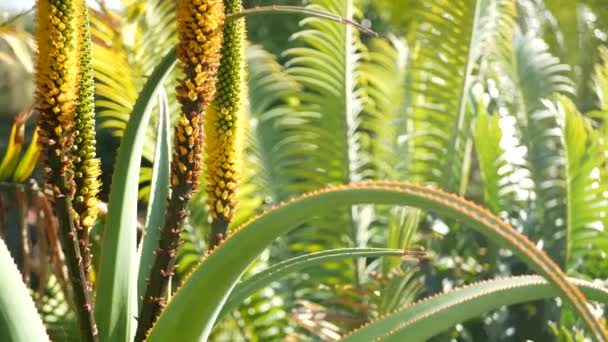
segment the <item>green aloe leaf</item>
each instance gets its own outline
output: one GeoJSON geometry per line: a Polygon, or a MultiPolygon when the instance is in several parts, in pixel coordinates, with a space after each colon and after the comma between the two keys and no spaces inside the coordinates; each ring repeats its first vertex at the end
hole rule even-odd
{"type": "Polygon", "coordinates": [[[145,135],[157,93],[163,81],[175,64],[176,52],[173,48],[163,59],[150,76],[143,88],[135,104],[122,139],[112,180],[112,190],[110,194],[108,212],[102,245],[101,259],[96,300],[96,317],[99,327],[99,336],[101,341],[129,341],[133,339],[136,324],[137,308],[136,296],[137,292],[137,255],[136,251],[137,199],[140,165],[145,135]]]}
{"type": "Polygon", "coordinates": [[[29,110],[18,114],[13,123],[8,141],[8,146],[3,158],[0,163],[0,180],[4,180],[10,177],[14,171],[15,167],[16,167],[24,144],[25,122],[31,113],[31,111],[29,110]]]}
{"type": "Polygon", "coordinates": [[[351,258],[360,258],[390,256],[402,256],[407,255],[407,252],[399,249],[377,248],[343,248],[314,253],[310,253],[285,260],[269,267],[263,271],[248,278],[235,287],[226,303],[222,309],[221,317],[233,310],[241,303],[256,292],[269,285],[273,282],[293,273],[327,262],[351,258]]]}
{"type": "Polygon", "coordinates": [[[46,331],[41,318],[37,311],[27,288],[22,281],[22,277],[13,260],[4,241],[0,237],[0,279],[3,279],[0,283],[0,341],[49,341],[46,331]]]}
{"type": "MultiPolygon", "coordinates": [[[[387,341],[425,341],[441,332],[450,328],[456,324],[481,315],[491,310],[498,309],[503,306],[561,296],[558,290],[541,277],[537,276],[520,276],[480,282],[414,303],[370,323],[346,336],[342,341],[374,341],[378,340],[387,341]]],[[[591,300],[608,303],[608,290],[579,279],[569,279],[591,300]]]]}
{"type": "Polygon", "coordinates": [[[155,150],[155,158],[153,166],[150,187],[150,195],[148,199],[148,203],[145,230],[140,252],[140,260],[138,272],[138,306],[140,308],[146,285],[146,278],[154,260],[153,252],[157,245],[159,230],[164,218],[169,192],[169,180],[171,147],[169,127],[170,127],[170,112],[169,105],[165,91],[160,91],[158,95],[159,111],[159,119],[157,133],[157,140],[155,150]]]}
{"type": "Polygon", "coordinates": [[[35,131],[31,142],[25,153],[19,162],[16,168],[13,176],[13,180],[17,183],[22,183],[26,181],[28,177],[30,177],[33,172],[35,168],[40,155],[40,150],[38,146],[38,135],[37,131],[35,131]]]}
{"type": "Polygon", "coordinates": [[[559,267],[522,234],[499,218],[473,203],[443,191],[405,182],[380,181],[359,183],[322,189],[302,196],[265,213],[244,225],[204,259],[175,295],[151,331],[149,341],[184,340],[206,340],[230,293],[249,264],[274,240],[308,218],[333,212],[340,207],[366,203],[411,206],[434,212],[443,217],[456,220],[482,234],[503,248],[508,248],[533,269],[548,280],[582,317],[590,330],[598,340],[606,340],[603,328],[590,311],[580,290],[570,283],[559,267]]]}

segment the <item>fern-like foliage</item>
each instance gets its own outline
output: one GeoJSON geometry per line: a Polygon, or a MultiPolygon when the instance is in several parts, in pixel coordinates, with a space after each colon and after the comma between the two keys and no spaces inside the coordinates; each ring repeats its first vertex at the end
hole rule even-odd
{"type": "Polygon", "coordinates": [[[466,142],[469,130],[470,114],[467,110],[467,100],[473,69],[479,50],[477,35],[479,30],[481,5],[480,1],[470,0],[449,1],[436,0],[425,2],[418,12],[421,18],[416,28],[411,64],[410,81],[409,89],[413,94],[409,113],[412,123],[414,154],[411,164],[411,178],[419,182],[435,184],[450,191],[457,191],[463,178],[463,162],[466,142]]]}
{"type": "Polygon", "coordinates": [[[563,236],[556,235],[556,228],[561,229],[565,228],[565,204],[564,155],[556,119],[543,104],[543,99],[550,98],[556,93],[572,94],[574,91],[571,80],[565,75],[570,69],[548,51],[548,46],[539,38],[530,33],[526,34],[516,30],[513,39],[513,54],[511,74],[516,85],[512,110],[515,118],[522,145],[526,147],[525,167],[530,172],[530,178],[534,185],[532,190],[534,195],[531,199],[533,204],[531,219],[524,223],[524,229],[533,238],[544,242],[549,253],[553,258],[563,264],[564,260],[563,250],[564,242],[563,236]]]}
{"type": "MultiPolygon", "coordinates": [[[[304,90],[298,94],[299,102],[294,107],[294,115],[300,122],[292,121],[288,127],[289,137],[285,140],[296,142],[290,152],[291,161],[284,169],[291,177],[291,186],[294,192],[307,191],[327,185],[348,183],[370,177],[368,171],[372,168],[370,156],[362,147],[364,121],[369,120],[363,111],[367,96],[362,83],[361,61],[364,53],[358,34],[352,27],[316,18],[308,18],[301,21],[302,30],[291,36],[298,46],[285,51],[287,72],[304,90]]],[[[321,219],[315,222],[313,230],[297,231],[289,236],[290,248],[296,253],[344,246],[346,240],[350,246],[362,246],[366,244],[369,220],[362,220],[360,208],[353,208],[345,212],[340,209],[330,221],[321,219]],[[312,237],[302,244],[301,232],[312,237]]],[[[315,0],[310,3],[310,8],[336,14],[352,20],[356,10],[354,0],[315,0]]],[[[365,265],[359,262],[354,269],[343,263],[327,267],[345,270],[336,274],[337,278],[361,280],[365,265]]]]}
{"type": "Polygon", "coordinates": [[[594,85],[598,100],[599,109],[605,112],[608,112],[608,47],[602,46],[599,48],[600,62],[595,67],[594,85]]]}
{"type": "MultiPolygon", "coordinates": [[[[306,123],[293,128],[302,147],[297,155],[307,162],[291,166],[288,170],[296,177],[300,177],[306,180],[306,187],[312,189],[328,184],[347,183],[351,181],[361,179],[366,160],[361,154],[361,146],[359,129],[364,100],[364,94],[360,91],[359,64],[361,57],[361,45],[353,28],[317,18],[307,18],[300,23],[306,28],[291,37],[304,46],[285,51],[289,58],[287,72],[299,83],[304,86],[306,91],[300,95],[300,103],[297,110],[306,123]]],[[[355,11],[353,0],[316,0],[311,3],[311,8],[330,12],[352,19],[355,11]]]]}
{"type": "MultiPolygon", "coordinates": [[[[301,21],[302,30],[293,35],[293,48],[286,51],[285,71],[275,62],[267,61],[261,70],[254,67],[254,61],[269,57],[250,49],[250,79],[252,119],[249,159],[254,161],[257,171],[251,180],[259,185],[267,203],[275,203],[292,195],[327,185],[348,183],[356,180],[386,177],[405,177],[394,170],[397,163],[403,163],[404,150],[398,150],[397,136],[406,134],[406,123],[400,115],[404,97],[405,48],[401,42],[373,39],[366,47],[360,40],[359,33],[351,27],[317,18],[308,18],[301,21]]],[[[385,239],[378,232],[386,227],[386,222],[377,221],[376,209],[369,206],[357,206],[352,208],[337,208],[332,216],[313,219],[305,226],[291,233],[272,250],[274,258],[346,246],[364,246],[374,243],[384,244],[385,239]],[[374,235],[381,237],[371,242],[374,235]]],[[[303,290],[286,297],[285,306],[291,307],[302,298],[316,303],[328,301],[336,303],[323,308],[330,310],[347,310],[336,291],[345,285],[369,280],[369,272],[381,265],[373,263],[368,267],[365,260],[332,262],[308,271],[308,277],[288,279],[283,283],[289,287],[297,286],[303,290]],[[322,290],[317,287],[319,283],[329,285],[322,290]]],[[[316,0],[310,2],[310,8],[333,13],[351,19],[356,15],[357,9],[353,0],[316,0]]],[[[295,320],[305,325],[305,321],[295,320]]]]}
{"type": "Polygon", "coordinates": [[[556,106],[550,104],[549,108],[560,121],[564,139],[563,143],[566,153],[567,209],[567,242],[566,261],[567,269],[571,272],[575,272],[583,266],[585,261],[591,259],[604,259],[608,244],[608,233],[605,229],[606,218],[605,217],[608,212],[608,201],[604,195],[608,189],[606,174],[603,164],[604,150],[600,141],[598,131],[593,128],[589,120],[580,114],[572,101],[564,97],[560,97],[556,106]]]}
{"type": "Polygon", "coordinates": [[[513,185],[508,178],[514,173],[508,166],[506,151],[501,145],[503,137],[503,133],[499,122],[501,118],[497,115],[491,115],[487,113],[486,106],[481,103],[477,105],[477,121],[475,133],[475,143],[480,172],[484,188],[485,205],[494,213],[499,213],[515,203],[509,200],[515,197],[513,185]]]}
{"type": "Polygon", "coordinates": [[[408,49],[406,43],[395,38],[389,41],[384,39],[373,39],[369,42],[360,66],[360,77],[366,96],[363,112],[366,117],[361,124],[362,135],[361,140],[362,149],[372,157],[370,162],[372,169],[366,173],[373,178],[406,179],[408,154],[405,142],[408,128],[407,122],[402,114],[405,104],[405,84],[408,49]]]}
{"type": "MultiPolygon", "coordinates": [[[[101,128],[109,129],[115,136],[121,137],[138,94],[147,77],[169,49],[175,45],[177,40],[175,18],[175,1],[155,0],[153,1],[135,1],[125,8],[126,15],[107,9],[103,12],[94,12],[91,19],[91,30],[93,45],[96,97],[96,106],[101,128]]],[[[144,146],[143,157],[150,164],[154,158],[154,152],[157,115],[153,115],[144,146]]],[[[151,169],[145,161],[141,171],[140,182],[145,185],[151,179],[151,169]]],[[[174,96],[168,96],[170,113],[177,113],[177,102],[174,96]]],[[[173,89],[175,85],[175,73],[165,81],[165,89],[173,89]]],[[[140,198],[146,198],[150,187],[144,186],[140,192],[140,198]]]]}
{"type": "Polygon", "coordinates": [[[289,125],[300,122],[291,104],[298,102],[297,94],[301,90],[301,86],[288,75],[283,67],[277,60],[275,56],[266,51],[261,46],[251,45],[248,50],[250,115],[250,125],[247,156],[248,162],[255,166],[254,176],[250,180],[256,184],[258,189],[265,198],[265,204],[269,205],[277,203],[293,194],[289,188],[291,177],[284,172],[285,167],[294,161],[288,152],[298,148],[297,142],[289,138],[289,125]]]}
{"type": "MultiPolygon", "coordinates": [[[[531,21],[522,20],[518,26],[503,29],[500,38],[507,43],[499,46],[493,56],[490,75],[496,81],[487,88],[495,87],[487,93],[495,93],[489,104],[480,106],[476,136],[476,146],[487,205],[494,211],[503,215],[533,239],[559,263],[571,271],[581,268],[581,258],[573,256],[583,254],[593,247],[577,237],[598,232],[591,227],[599,228],[598,213],[603,211],[602,204],[595,193],[594,187],[601,187],[599,179],[589,178],[591,170],[600,165],[600,159],[596,159],[596,166],[583,162],[587,158],[581,149],[583,145],[592,148],[594,138],[588,137],[589,128],[582,118],[574,119],[578,113],[575,106],[564,98],[560,98],[560,103],[566,101],[571,107],[556,103],[558,94],[572,95],[575,91],[569,76],[570,68],[552,54],[531,21]],[[501,114],[487,118],[486,110],[501,114]],[[575,112],[569,118],[565,111],[575,112]]],[[[539,314],[534,315],[536,320],[557,319],[559,312],[550,304],[537,307],[539,314]]],[[[505,316],[505,321],[518,320],[521,315],[516,307],[508,311],[513,316],[505,316]]],[[[503,258],[494,260],[506,264],[504,268],[516,272],[519,267],[503,258]]],[[[520,321],[507,324],[521,325],[520,321]]]]}

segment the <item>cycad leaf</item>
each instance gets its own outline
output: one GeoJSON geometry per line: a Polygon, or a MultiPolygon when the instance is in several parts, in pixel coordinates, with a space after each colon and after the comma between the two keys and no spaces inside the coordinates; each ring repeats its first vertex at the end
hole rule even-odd
{"type": "Polygon", "coordinates": [[[477,122],[475,134],[475,142],[479,164],[479,168],[483,182],[485,202],[487,207],[494,213],[499,213],[503,210],[508,207],[508,203],[503,203],[510,197],[505,194],[511,191],[509,188],[511,186],[508,177],[505,173],[509,171],[505,156],[505,151],[500,145],[502,138],[502,131],[499,122],[500,119],[498,115],[489,115],[484,104],[480,103],[477,106],[478,110],[477,115],[477,122]]]}
{"type": "Polygon", "coordinates": [[[601,63],[597,64],[595,68],[594,86],[598,97],[600,109],[604,111],[608,111],[608,47],[600,46],[599,48],[599,52],[601,63]]]}
{"type": "MultiPolygon", "coordinates": [[[[297,179],[300,175],[306,180],[313,177],[315,182],[322,184],[338,184],[360,179],[361,166],[359,132],[363,100],[360,88],[359,72],[360,46],[356,33],[352,27],[332,22],[319,18],[306,18],[300,22],[304,29],[291,38],[305,46],[287,50],[284,55],[290,57],[286,65],[288,74],[304,88],[299,97],[301,102],[296,106],[296,116],[304,120],[306,124],[293,124],[290,138],[298,141],[299,145],[310,148],[297,150],[298,157],[307,159],[308,163],[300,163],[287,167],[297,179]],[[321,168],[314,175],[306,173],[313,168],[321,168]]],[[[333,13],[349,19],[353,18],[355,8],[352,0],[314,0],[309,7],[313,9],[333,13]]]]}
{"type": "Polygon", "coordinates": [[[427,1],[419,12],[421,19],[416,28],[414,47],[415,51],[412,55],[410,79],[410,90],[413,94],[411,111],[414,151],[413,160],[410,165],[412,177],[416,182],[433,183],[450,191],[456,191],[461,187],[460,181],[469,177],[462,175],[466,140],[468,135],[470,115],[467,111],[467,100],[472,79],[473,67],[477,60],[482,40],[478,38],[479,30],[483,30],[481,16],[481,0],[468,0],[449,1],[444,0],[427,1]]]}
{"type": "Polygon", "coordinates": [[[290,194],[288,187],[291,178],[282,171],[287,160],[284,151],[298,147],[296,143],[286,143],[285,139],[289,136],[288,127],[285,122],[293,118],[294,109],[287,105],[288,101],[296,99],[296,94],[302,87],[289,77],[273,55],[264,50],[260,46],[250,45],[248,51],[248,67],[250,123],[247,158],[251,163],[254,176],[250,178],[257,186],[259,191],[269,199],[270,204],[279,202],[290,194]]]}
{"type": "Polygon", "coordinates": [[[506,95],[514,101],[512,109],[515,114],[517,127],[522,145],[526,147],[525,163],[523,169],[528,169],[533,186],[532,190],[536,198],[533,203],[535,217],[524,227],[524,231],[534,239],[543,241],[550,255],[562,265],[565,261],[565,242],[552,232],[557,228],[564,229],[566,220],[566,183],[564,171],[565,163],[561,134],[555,115],[543,104],[543,100],[554,98],[555,93],[570,94],[574,92],[573,84],[566,76],[569,69],[551,54],[543,40],[535,36],[533,32],[525,33],[515,30],[513,38],[513,54],[511,62],[511,75],[517,90],[514,94],[506,95]]]}
{"type": "Polygon", "coordinates": [[[601,257],[608,245],[608,234],[602,224],[608,211],[608,202],[604,195],[607,189],[605,171],[602,167],[604,159],[604,152],[601,147],[598,133],[591,125],[587,118],[580,114],[573,102],[564,97],[560,97],[556,106],[549,104],[551,111],[559,118],[563,132],[563,142],[566,152],[566,183],[567,220],[566,224],[567,234],[567,243],[566,262],[568,270],[573,271],[583,262],[583,258],[601,257]]]}
{"type": "MultiPolygon", "coordinates": [[[[299,45],[283,53],[289,58],[285,65],[287,74],[301,86],[302,90],[298,95],[298,100],[286,126],[289,132],[282,142],[288,148],[283,155],[290,161],[282,168],[291,178],[288,185],[293,194],[324,186],[347,183],[363,179],[366,169],[370,168],[369,158],[362,149],[362,135],[363,107],[366,100],[360,77],[360,70],[363,53],[357,31],[350,26],[328,21],[321,18],[309,17],[301,21],[302,30],[293,35],[292,40],[299,45]]],[[[355,217],[358,213],[359,208],[353,208],[347,212],[342,211],[330,220],[320,220],[311,225],[309,235],[315,238],[312,244],[300,244],[297,236],[289,235],[286,243],[294,253],[301,253],[343,247],[346,239],[350,246],[360,247],[365,246],[364,233],[368,227],[360,224],[355,217]]],[[[313,0],[307,8],[335,14],[352,21],[356,10],[354,0],[313,0]]],[[[355,267],[350,267],[342,260],[335,276],[348,282],[356,275],[363,275],[364,268],[360,261],[354,259],[355,267]]],[[[316,279],[313,271],[311,278],[316,279]]]]}

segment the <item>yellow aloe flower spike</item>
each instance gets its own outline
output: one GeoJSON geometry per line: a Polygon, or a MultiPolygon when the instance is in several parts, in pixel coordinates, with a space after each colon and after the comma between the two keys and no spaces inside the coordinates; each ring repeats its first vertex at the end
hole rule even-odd
{"type": "Polygon", "coordinates": [[[150,272],[149,281],[138,320],[138,325],[135,340],[142,341],[165,304],[165,295],[169,278],[173,275],[175,260],[180,234],[187,215],[186,208],[188,202],[199,183],[204,135],[203,126],[203,117],[206,107],[212,100],[215,93],[216,74],[218,69],[222,42],[222,33],[225,17],[222,0],[180,0],[177,7],[178,45],[178,57],[182,70],[183,77],[176,89],[177,97],[181,105],[181,113],[174,132],[174,147],[171,165],[171,184],[172,190],[168,205],[164,224],[160,232],[158,248],[155,252],[156,258],[150,272]]]}
{"type": "Polygon", "coordinates": [[[79,215],[81,229],[87,230],[93,226],[97,216],[97,196],[101,184],[98,178],[101,174],[100,161],[96,156],[96,139],[94,111],[94,80],[88,14],[86,7],[83,12],[83,17],[81,33],[81,76],[79,84],[78,102],[75,119],[74,142],[73,148],[75,181],[77,192],[74,199],[74,209],[79,215]]]}
{"type": "MultiPolygon", "coordinates": [[[[205,124],[206,143],[205,148],[207,155],[206,164],[207,188],[210,213],[212,217],[212,231],[210,241],[212,246],[218,244],[225,237],[227,228],[236,210],[236,199],[241,173],[247,119],[246,114],[247,107],[246,66],[245,59],[246,27],[244,17],[225,24],[224,30],[224,43],[222,47],[220,67],[218,73],[217,89],[215,98],[207,113],[205,124]]],[[[226,15],[236,13],[242,10],[241,0],[224,0],[226,15]]]]}
{"type": "Polygon", "coordinates": [[[97,341],[97,328],[95,323],[88,276],[81,252],[81,245],[78,240],[79,215],[74,210],[72,203],[76,189],[74,178],[74,138],[79,131],[76,122],[76,113],[79,100],[79,87],[81,75],[81,62],[82,54],[81,47],[83,40],[81,35],[85,2],[81,0],[37,0],[37,18],[36,39],[38,43],[37,74],[35,107],[38,112],[37,125],[39,138],[38,142],[44,162],[44,170],[47,185],[51,187],[54,197],[54,207],[59,223],[66,263],[74,291],[74,301],[83,340],[97,341]]]}
{"type": "Polygon", "coordinates": [[[72,133],[74,126],[74,119],[78,94],[79,67],[80,53],[78,45],[78,33],[81,17],[80,9],[84,6],[82,1],[39,0],[37,8],[37,27],[36,34],[38,45],[37,81],[36,108],[39,113],[37,122],[39,129],[39,144],[46,162],[45,172],[48,182],[52,185],[56,196],[71,195],[74,190],[73,181],[68,172],[72,166],[67,152],[71,150],[73,139],[72,133]],[[62,185],[58,184],[58,177],[69,176],[70,178],[65,190],[62,185]]]}

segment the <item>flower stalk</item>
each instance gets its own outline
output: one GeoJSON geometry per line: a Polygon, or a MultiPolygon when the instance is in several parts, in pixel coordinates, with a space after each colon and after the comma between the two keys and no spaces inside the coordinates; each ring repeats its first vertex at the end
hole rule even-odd
{"type": "Polygon", "coordinates": [[[90,288],[78,238],[79,216],[72,204],[77,187],[75,180],[73,152],[79,150],[73,139],[78,129],[75,121],[81,76],[82,36],[83,15],[86,11],[84,0],[37,0],[37,21],[36,36],[38,44],[36,109],[39,113],[37,121],[39,136],[39,145],[43,155],[45,180],[52,192],[54,209],[60,225],[60,234],[68,270],[73,289],[77,315],[83,339],[89,341],[97,341],[97,328],[94,320],[90,288]]]}
{"type": "MultiPolygon", "coordinates": [[[[205,147],[207,155],[206,162],[207,189],[208,195],[209,211],[212,218],[210,242],[211,248],[219,244],[226,236],[227,229],[236,210],[237,204],[237,193],[242,169],[244,141],[246,132],[246,101],[247,97],[245,51],[246,29],[245,18],[239,18],[226,23],[224,27],[224,41],[221,52],[221,58],[218,76],[216,96],[208,111],[205,123],[205,133],[207,137],[205,147]]],[[[242,10],[241,0],[224,0],[225,11],[227,15],[238,13],[242,10]]]]}
{"type": "Polygon", "coordinates": [[[80,66],[81,74],[75,120],[74,141],[72,148],[74,164],[74,178],[76,191],[73,203],[74,209],[78,216],[77,232],[83,264],[87,277],[90,271],[91,263],[89,236],[89,231],[96,221],[98,212],[97,205],[99,201],[97,197],[101,185],[99,179],[101,173],[100,161],[96,156],[96,143],[94,103],[94,77],[92,61],[91,42],[88,14],[86,5],[83,9],[83,17],[80,34],[80,44],[81,51],[80,66]]]}
{"type": "Polygon", "coordinates": [[[212,100],[215,93],[216,74],[219,64],[220,49],[222,44],[222,29],[225,18],[223,0],[179,0],[177,10],[178,16],[177,20],[179,41],[178,54],[183,76],[176,89],[177,97],[181,105],[181,113],[174,132],[174,148],[171,165],[171,185],[172,189],[163,226],[160,232],[158,247],[155,252],[156,258],[151,270],[139,317],[135,341],[142,341],[165,305],[165,297],[169,280],[174,273],[176,254],[183,225],[187,217],[186,206],[193,193],[198,187],[201,169],[204,134],[203,125],[205,109],[212,100]]]}

